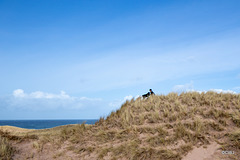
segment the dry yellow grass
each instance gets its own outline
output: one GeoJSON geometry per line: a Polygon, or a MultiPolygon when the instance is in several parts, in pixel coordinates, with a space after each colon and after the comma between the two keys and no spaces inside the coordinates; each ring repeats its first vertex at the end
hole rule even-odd
{"type": "Polygon", "coordinates": [[[240,154],[240,146],[239,142],[240,138],[239,130],[240,124],[240,94],[227,94],[211,92],[204,93],[190,92],[178,95],[177,93],[171,93],[167,95],[160,95],[152,96],[147,99],[143,99],[139,98],[135,100],[127,101],[123,104],[119,110],[111,112],[106,118],[101,117],[95,125],[71,125],[56,127],[51,129],[39,130],[17,130],[13,129],[10,134],[16,137],[4,136],[14,143],[18,137],[21,140],[17,146],[21,146],[21,144],[30,141],[31,147],[36,149],[35,157],[46,154],[49,144],[54,152],[51,158],[59,159],[63,158],[82,159],[175,159],[182,159],[194,147],[206,146],[215,141],[222,146],[222,149],[235,151],[236,155],[240,154]],[[59,149],[64,150],[64,154],[58,152],[59,149]]]}
{"type": "Polygon", "coordinates": [[[3,160],[11,160],[15,150],[14,149],[10,144],[8,140],[7,139],[0,136],[0,159],[3,160]]]}
{"type": "Polygon", "coordinates": [[[11,126],[0,126],[0,130],[6,132],[11,132],[11,134],[26,133],[32,131],[34,131],[34,129],[25,129],[17,127],[11,126]]]}

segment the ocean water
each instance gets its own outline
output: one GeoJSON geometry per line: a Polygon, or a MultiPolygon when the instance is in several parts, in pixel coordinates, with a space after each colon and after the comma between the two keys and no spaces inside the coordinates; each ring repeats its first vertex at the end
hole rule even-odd
{"type": "Polygon", "coordinates": [[[81,124],[85,122],[85,124],[94,124],[97,120],[98,119],[85,120],[79,119],[81,120],[0,120],[0,126],[9,125],[9,126],[13,126],[22,128],[31,129],[41,129],[52,128],[58,126],[66,125],[71,124],[81,124]]]}

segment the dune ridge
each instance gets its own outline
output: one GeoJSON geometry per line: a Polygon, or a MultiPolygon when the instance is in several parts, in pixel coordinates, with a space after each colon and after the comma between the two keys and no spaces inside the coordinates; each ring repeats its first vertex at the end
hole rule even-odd
{"type": "Polygon", "coordinates": [[[209,92],[203,93],[193,92],[181,93],[183,94],[171,93],[167,95],[159,95],[151,96],[146,99],[137,98],[125,102],[120,109],[111,112],[106,118],[102,117],[93,125],[85,125],[85,124],[61,126],[49,129],[39,130],[24,130],[13,128],[8,131],[2,127],[0,129],[0,140],[4,140],[3,146],[8,146],[9,152],[1,150],[0,155],[5,159],[158,159],[167,160],[188,159],[186,158],[202,155],[203,159],[238,159],[240,156],[240,94],[221,93],[209,92]],[[234,151],[234,154],[221,154],[223,151],[234,151]]]}

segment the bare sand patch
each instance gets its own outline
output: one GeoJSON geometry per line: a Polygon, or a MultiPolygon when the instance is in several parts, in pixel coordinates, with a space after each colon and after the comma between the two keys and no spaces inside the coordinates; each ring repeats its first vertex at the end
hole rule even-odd
{"type": "Polygon", "coordinates": [[[195,148],[186,155],[187,156],[182,159],[184,160],[209,160],[209,158],[212,159],[212,158],[217,151],[220,146],[215,142],[213,142],[213,143],[207,146],[207,148],[205,148],[202,146],[198,148],[195,148]]]}

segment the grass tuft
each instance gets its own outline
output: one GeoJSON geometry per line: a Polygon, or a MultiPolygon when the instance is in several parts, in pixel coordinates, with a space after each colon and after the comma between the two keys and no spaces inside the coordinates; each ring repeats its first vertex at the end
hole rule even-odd
{"type": "Polygon", "coordinates": [[[15,150],[11,145],[7,139],[0,136],[0,159],[7,160],[11,160],[13,155],[15,151],[15,150]]]}

